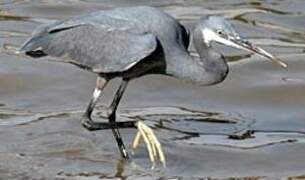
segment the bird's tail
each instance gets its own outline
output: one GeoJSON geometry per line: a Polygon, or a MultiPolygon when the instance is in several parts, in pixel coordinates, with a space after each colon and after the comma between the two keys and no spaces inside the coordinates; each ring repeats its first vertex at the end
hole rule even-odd
{"type": "Polygon", "coordinates": [[[43,57],[48,55],[43,51],[42,51],[40,43],[38,43],[39,40],[35,37],[33,37],[29,39],[21,46],[17,52],[19,54],[23,53],[29,56],[34,58],[38,58],[43,57]]]}
{"type": "Polygon", "coordinates": [[[29,56],[36,58],[42,57],[48,55],[42,50],[44,46],[45,47],[48,37],[48,33],[46,33],[46,28],[47,30],[48,25],[43,25],[35,30],[30,38],[23,43],[17,52],[19,53],[23,53],[29,56]]]}

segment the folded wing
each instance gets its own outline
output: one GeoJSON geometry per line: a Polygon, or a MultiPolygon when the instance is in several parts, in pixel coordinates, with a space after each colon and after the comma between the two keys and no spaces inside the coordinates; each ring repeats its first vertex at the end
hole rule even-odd
{"type": "Polygon", "coordinates": [[[122,72],[127,70],[152,53],[156,49],[157,43],[156,37],[152,34],[147,32],[139,33],[140,32],[134,33],[129,29],[113,27],[95,23],[74,23],[60,24],[45,26],[43,26],[36,30],[30,39],[22,46],[20,50],[30,54],[35,51],[44,53],[51,56],[60,58],[64,61],[86,68],[98,73],[122,72]]]}

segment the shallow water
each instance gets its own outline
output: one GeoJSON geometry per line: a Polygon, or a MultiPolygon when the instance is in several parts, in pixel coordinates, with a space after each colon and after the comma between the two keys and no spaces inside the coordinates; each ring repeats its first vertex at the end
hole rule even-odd
{"type": "MultiPolygon", "coordinates": [[[[96,179],[100,178],[111,179],[159,179],[182,178],[186,179],[210,177],[214,178],[243,177],[283,177],[305,175],[305,158],[304,154],[305,144],[305,98],[304,94],[305,84],[305,13],[305,3],[301,0],[267,0],[263,1],[247,0],[218,1],[146,0],[87,0],[33,1],[27,0],[1,0],[0,5],[0,123],[0,179],[32,178],[96,179]],[[288,64],[288,70],[281,69],[256,56],[220,46],[218,50],[224,52],[230,62],[231,71],[227,79],[221,84],[209,87],[199,87],[171,78],[159,76],[147,76],[131,82],[120,106],[119,113],[119,120],[141,119],[154,128],[162,144],[168,160],[167,168],[158,167],[151,171],[146,150],[143,145],[133,157],[133,163],[128,163],[121,160],[111,131],[89,132],[82,128],[79,120],[91,96],[95,83],[95,75],[76,68],[72,65],[46,61],[35,60],[13,54],[13,50],[26,39],[34,28],[43,23],[97,10],[134,5],[152,5],[165,10],[186,25],[191,26],[200,16],[208,14],[219,14],[230,18],[240,33],[245,37],[275,54],[288,64]]],[[[107,87],[95,116],[99,119],[103,107],[109,103],[118,84],[116,80],[107,87]]],[[[122,132],[126,144],[130,145],[137,130],[125,129],[122,132]]]]}

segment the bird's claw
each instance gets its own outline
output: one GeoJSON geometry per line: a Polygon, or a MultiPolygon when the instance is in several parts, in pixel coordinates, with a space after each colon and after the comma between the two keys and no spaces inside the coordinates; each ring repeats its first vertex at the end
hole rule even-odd
{"type": "Polygon", "coordinates": [[[156,163],[156,159],[160,158],[159,159],[161,163],[162,163],[165,168],[166,164],[166,160],[163,152],[162,147],[160,143],[156,137],[152,129],[145,124],[141,121],[138,121],[136,125],[139,131],[137,133],[134,139],[132,147],[133,152],[137,149],[142,139],[143,139],[147,147],[150,160],[152,164],[152,168],[154,168],[156,163]]]}

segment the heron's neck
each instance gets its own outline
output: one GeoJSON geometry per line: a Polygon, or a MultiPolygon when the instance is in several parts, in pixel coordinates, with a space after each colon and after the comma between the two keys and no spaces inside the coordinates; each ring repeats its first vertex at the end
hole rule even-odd
{"type": "Polygon", "coordinates": [[[178,51],[173,51],[174,55],[170,57],[167,68],[167,73],[173,76],[196,84],[203,85],[207,85],[216,84],[222,82],[226,77],[228,73],[228,66],[221,54],[217,53],[208,47],[203,43],[194,41],[195,48],[200,56],[200,58],[195,58],[190,55],[188,51],[177,47],[178,51]]]}

